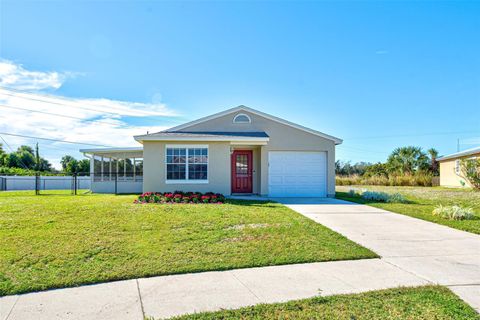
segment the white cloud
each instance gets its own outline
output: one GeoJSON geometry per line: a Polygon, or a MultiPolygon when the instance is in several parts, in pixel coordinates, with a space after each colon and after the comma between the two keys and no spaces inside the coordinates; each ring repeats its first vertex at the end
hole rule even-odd
{"type": "MultiPolygon", "coordinates": [[[[49,138],[118,147],[141,146],[133,139],[133,135],[164,130],[177,124],[176,114],[156,98],[154,103],[145,103],[114,100],[103,98],[74,98],[38,93],[30,93],[0,88],[0,132],[12,133],[24,135],[49,138]],[[143,119],[151,121],[152,117],[160,123],[156,125],[144,125],[138,124],[143,119]],[[41,111],[49,114],[6,108],[11,107],[41,111]],[[135,122],[125,120],[125,117],[136,117],[135,122]],[[68,117],[62,117],[51,114],[60,114],[68,117]]],[[[61,86],[63,80],[60,74],[54,72],[48,73],[27,71],[22,66],[2,61],[0,65],[1,86],[5,86],[19,88],[18,84],[23,83],[40,89],[43,82],[45,88],[55,88],[61,86]]],[[[43,156],[50,160],[58,169],[60,157],[68,153],[80,158],[79,149],[92,147],[38,140],[43,156]]],[[[14,150],[21,144],[33,145],[36,140],[3,135],[14,150]]]]}
{"type": "Polygon", "coordinates": [[[381,55],[388,54],[388,51],[386,50],[378,50],[374,52],[376,53],[374,54],[381,55]]]}
{"type": "Polygon", "coordinates": [[[17,64],[11,61],[2,59],[0,62],[0,86],[7,86],[7,87],[25,90],[33,90],[56,89],[60,88],[67,78],[72,77],[75,73],[65,72],[63,73],[51,71],[53,72],[30,71],[25,69],[21,64],[17,64]]]}

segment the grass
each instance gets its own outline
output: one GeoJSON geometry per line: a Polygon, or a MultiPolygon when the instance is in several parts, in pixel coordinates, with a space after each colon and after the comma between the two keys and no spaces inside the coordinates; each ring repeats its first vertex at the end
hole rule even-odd
{"type": "Polygon", "coordinates": [[[234,310],[227,310],[189,315],[175,318],[185,320],[190,319],[195,320],[220,319],[224,320],[231,319],[332,319],[358,320],[363,319],[369,320],[426,319],[444,320],[457,319],[479,319],[479,315],[470,307],[448,289],[440,286],[426,286],[414,288],[403,288],[374,291],[358,294],[341,295],[325,297],[321,297],[275,304],[266,304],[234,310]]]}
{"type": "Polygon", "coordinates": [[[371,251],[279,204],[273,203],[246,201],[230,201],[223,205],[186,205],[132,204],[136,196],[94,195],[84,195],[74,196],[57,192],[36,196],[29,192],[2,192],[0,196],[0,295],[5,295],[123,279],[192,272],[272,265],[377,257],[371,251]]]}
{"type": "Polygon", "coordinates": [[[372,206],[418,218],[477,234],[480,234],[480,192],[466,189],[457,189],[437,187],[402,187],[380,186],[338,186],[336,196],[341,199],[372,206]],[[405,196],[411,202],[406,204],[398,203],[383,203],[370,201],[357,197],[352,197],[347,194],[348,190],[353,188],[358,188],[391,193],[397,192],[405,196]],[[454,205],[473,208],[475,215],[472,220],[450,220],[431,214],[435,207],[440,204],[449,206],[454,205]]]}

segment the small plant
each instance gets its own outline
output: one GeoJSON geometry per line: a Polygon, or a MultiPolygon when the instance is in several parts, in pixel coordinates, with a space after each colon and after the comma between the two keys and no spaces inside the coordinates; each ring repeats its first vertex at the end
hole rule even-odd
{"type": "Polygon", "coordinates": [[[362,198],[366,200],[381,202],[388,202],[389,196],[389,194],[382,192],[367,191],[362,193],[362,198]]]}
{"type": "Polygon", "coordinates": [[[389,195],[390,197],[388,201],[390,203],[408,203],[408,201],[402,194],[398,193],[394,193],[389,195]]]}
{"type": "Polygon", "coordinates": [[[473,218],[474,217],[474,213],[472,208],[465,207],[461,207],[456,205],[452,206],[445,206],[439,205],[433,210],[432,214],[436,216],[439,216],[446,219],[453,220],[468,220],[473,218]]]}
{"type": "Polygon", "coordinates": [[[390,203],[408,203],[408,201],[402,194],[398,193],[389,194],[384,192],[365,191],[361,193],[361,197],[366,200],[381,202],[390,203]]]}

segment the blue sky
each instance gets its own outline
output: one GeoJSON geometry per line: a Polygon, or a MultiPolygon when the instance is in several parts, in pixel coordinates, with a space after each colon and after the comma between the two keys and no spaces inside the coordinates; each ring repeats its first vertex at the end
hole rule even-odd
{"type": "MultiPolygon", "coordinates": [[[[0,98],[0,104],[50,113],[42,114],[0,106],[0,131],[36,136],[109,145],[128,146],[136,145],[131,135],[161,129],[242,104],[344,139],[344,144],[338,147],[338,159],[357,161],[382,161],[396,146],[415,145],[425,148],[436,147],[442,155],[456,151],[458,138],[463,150],[480,144],[480,2],[167,2],[87,1],[74,4],[57,1],[4,1],[0,3],[0,98]],[[73,116],[80,119],[53,116],[51,112],[73,116]],[[23,91],[12,94],[5,87],[23,91]],[[98,112],[77,108],[84,105],[98,112]]],[[[64,152],[79,156],[76,145],[39,141],[42,153],[56,165],[64,152]]],[[[35,140],[3,135],[13,149],[21,143],[34,144],[35,140]]]]}

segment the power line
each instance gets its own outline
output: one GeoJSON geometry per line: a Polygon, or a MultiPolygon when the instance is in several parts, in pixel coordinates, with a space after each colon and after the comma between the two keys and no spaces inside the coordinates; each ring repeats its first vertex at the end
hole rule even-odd
{"type": "Polygon", "coordinates": [[[43,140],[50,141],[80,145],[85,145],[103,147],[112,147],[112,146],[96,144],[89,143],[85,143],[73,141],[64,140],[49,138],[38,137],[25,135],[16,134],[3,132],[0,132],[0,135],[6,135],[18,137],[26,138],[43,140]]]}
{"type": "MultiPolygon", "coordinates": [[[[27,91],[0,86],[0,89],[12,92],[29,95],[34,95],[44,97],[51,99],[63,100],[79,104],[83,106],[77,106],[76,108],[84,109],[91,111],[99,112],[99,110],[87,108],[82,105],[87,105],[97,108],[106,108],[114,110],[120,110],[124,112],[127,111],[121,108],[117,108],[110,106],[99,104],[94,105],[87,102],[81,102],[68,97],[47,95],[47,94],[29,92],[27,91]]],[[[27,97],[15,95],[16,94],[0,93],[2,94],[23,99],[41,102],[54,104],[64,106],[66,105],[58,102],[44,100],[40,99],[36,99],[32,97],[27,97]]],[[[132,113],[143,113],[143,116],[153,116],[149,113],[141,110],[133,110],[132,113]]],[[[107,113],[115,115],[121,115],[119,116],[126,115],[123,113],[105,111],[102,111],[103,113],[107,113]]]]}
{"type": "Polygon", "coordinates": [[[480,133],[478,130],[474,131],[466,131],[446,132],[437,132],[433,133],[417,134],[410,134],[390,135],[375,136],[363,137],[358,137],[346,138],[343,140],[357,140],[378,139],[388,138],[401,137],[415,137],[428,136],[441,135],[454,134],[475,133],[479,134],[480,133]]]}
{"type": "Polygon", "coordinates": [[[24,111],[32,112],[55,116],[84,121],[88,121],[90,122],[106,124],[111,125],[109,126],[114,125],[114,123],[105,121],[106,120],[87,119],[79,117],[70,116],[61,114],[53,113],[45,111],[36,110],[24,108],[11,106],[0,104],[0,107],[14,109],[24,111]]]}

